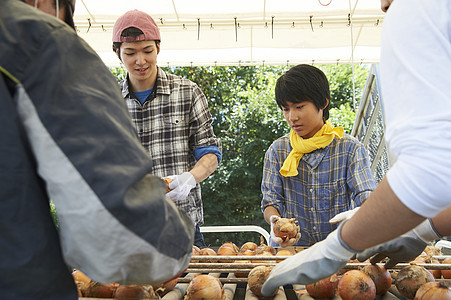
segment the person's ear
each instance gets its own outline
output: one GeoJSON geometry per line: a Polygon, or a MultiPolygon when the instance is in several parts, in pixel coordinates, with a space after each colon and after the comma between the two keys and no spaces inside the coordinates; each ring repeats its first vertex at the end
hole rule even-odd
{"type": "Polygon", "coordinates": [[[324,109],[328,106],[330,102],[329,98],[326,98],[326,102],[327,101],[323,108],[321,109],[324,109]]]}
{"type": "Polygon", "coordinates": [[[122,60],[119,52],[119,48],[118,48],[115,50],[116,54],[121,61],[122,63],[122,60]]]}
{"type": "Polygon", "coordinates": [[[157,54],[159,54],[160,50],[160,43],[158,42],[156,42],[157,54]]]}

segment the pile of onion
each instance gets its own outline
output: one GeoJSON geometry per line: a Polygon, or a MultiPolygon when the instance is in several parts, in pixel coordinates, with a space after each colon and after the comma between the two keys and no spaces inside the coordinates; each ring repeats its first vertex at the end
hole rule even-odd
{"type": "Polygon", "coordinates": [[[414,300],[447,300],[451,299],[451,289],[442,283],[436,282],[429,282],[424,284],[423,284],[416,292],[414,300]]]}
{"type": "Polygon", "coordinates": [[[433,275],[427,270],[423,267],[416,265],[412,264],[401,269],[396,276],[395,285],[399,292],[405,297],[409,299],[413,299],[417,291],[422,285],[426,283],[435,281],[433,275]]]}
{"type": "Polygon", "coordinates": [[[219,279],[207,274],[200,274],[193,277],[190,282],[187,288],[184,300],[197,299],[211,299],[220,300],[224,299],[224,291],[223,286],[219,279]]]}
{"type": "MultiPolygon", "coordinates": [[[[257,266],[250,271],[248,277],[248,286],[249,288],[256,296],[263,297],[262,292],[261,294],[261,289],[264,283],[267,279],[272,269],[272,267],[268,266],[257,266]]],[[[278,292],[278,288],[277,288],[273,295],[273,296],[278,292]]]]}
{"type": "Polygon", "coordinates": [[[309,295],[314,298],[323,299],[327,299],[331,298],[335,296],[337,291],[338,285],[339,280],[336,274],[334,274],[330,276],[312,284],[306,285],[306,289],[309,295]]]}
{"type": "Polygon", "coordinates": [[[385,267],[377,265],[367,265],[362,268],[363,272],[370,276],[374,283],[375,283],[376,291],[376,295],[382,295],[386,293],[390,288],[392,283],[392,279],[390,274],[386,268],[385,270],[385,267]]]}
{"type": "Polygon", "coordinates": [[[287,241],[297,236],[300,230],[298,223],[297,225],[297,220],[294,218],[289,219],[285,218],[280,218],[275,222],[273,226],[274,235],[278,237],[282,238],[283,241],[287,241]]]}
{"type": "Polygon", "coordinates": [[[344,300],[363,300],[374,299],[376,296],[376,288],[374,283],[370,276],[360,270],[350,270],[343,274],[338,283],[338,293],[340,297],[344,300]]]}

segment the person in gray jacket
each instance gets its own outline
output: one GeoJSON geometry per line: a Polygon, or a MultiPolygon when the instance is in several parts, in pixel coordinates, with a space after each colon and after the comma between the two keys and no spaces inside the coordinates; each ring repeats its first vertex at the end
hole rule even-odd
{"type": "Polygon", "coordinates": [[[79,269],[92,279],[101,282],[117,282],[123,284],[161,283],[175,277],[186,269],[190,260],[195,230],[189,217],[177,209],[173,202],[165,197],[165,185],[160,178],[150,175],[152,163],[140,144],[114,77],[91,48],[68,26],[55,18],[17,0],[3,0],[0,12],[0,255],[0,299],[78,299],[76,288],[70,268],[79,269]],[[56,227],[50,213],[49,198],[55,205],[58,222],[56,227]]]}

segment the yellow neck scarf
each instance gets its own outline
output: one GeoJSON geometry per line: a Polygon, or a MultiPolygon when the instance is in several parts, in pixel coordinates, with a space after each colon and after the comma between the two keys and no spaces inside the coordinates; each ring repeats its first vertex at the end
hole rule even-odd
{"type": "Polygon", "coordinates": [[[291,128],[290,135],[290,143],[293,149],[285,160],[280,172],[284,177],[295,176],[298,174],[297,168],[300,160],[305,153],[309,153],[317,149],[324,148],[330,144],[333,141],[334,137],[341,138],[343,137],[344,131],[343,127],[335,127],[327,120],[325,124],[312,138],[304,139],[295,133],[295,131],[291,128]]]}

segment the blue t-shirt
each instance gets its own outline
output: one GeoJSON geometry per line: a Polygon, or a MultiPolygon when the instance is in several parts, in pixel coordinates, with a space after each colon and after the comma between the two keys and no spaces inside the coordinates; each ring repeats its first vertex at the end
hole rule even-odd
{"type": "Polygon", "coordinates": [[[140,102],[143,105],[145,101],[152,92],[153,88],[143,91],[135,91],[133,92],[136,97],[140,102]]]}

